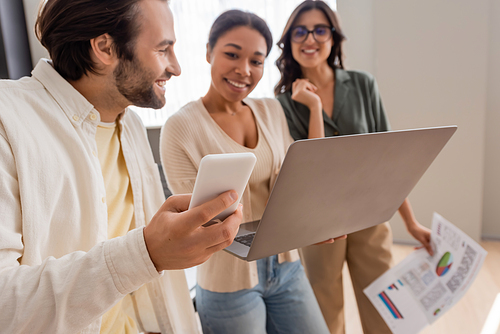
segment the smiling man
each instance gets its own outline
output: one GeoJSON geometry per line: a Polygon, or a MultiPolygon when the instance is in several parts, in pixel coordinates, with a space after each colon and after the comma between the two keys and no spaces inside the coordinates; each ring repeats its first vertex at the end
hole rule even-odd
{"type": "Polygon", "coordinates": [[[165,86],[170,77],[180,75],[180,68],[174,53],[175,38],[172,14],[166,0],[47,0],[40,11],[36,26],[37,36],[49,52],[51,60],[41,59],[29,77],[14,81],[0,80],[0,310],[0,331],[7,333],[135,333],[142,331],[169,333],[197,333],[197,324],[183,271],[177,270],[203,263],[215,252],[229,246],[241,221],[241,207],[223,222],[206,227],[201,226],[236,201],[235,192],[228,192],[201,206],[187,211],[190,195],[172,196],[165,202],[157,167],[154,163],[145,130],[137,115],[126,108],[130,105],[160,109],[165,103],[165,86]]]}

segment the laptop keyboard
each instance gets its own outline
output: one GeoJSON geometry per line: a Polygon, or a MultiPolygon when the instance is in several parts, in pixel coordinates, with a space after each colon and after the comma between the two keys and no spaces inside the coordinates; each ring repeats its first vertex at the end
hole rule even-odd
{"type": "Polygon", "coordinates": [[[242,244],[250,247],[252,243],[255,236],[255,233],[250,233],[252,234],[247,234],[242,236],[238,236],[233,240],[242,244]]]}

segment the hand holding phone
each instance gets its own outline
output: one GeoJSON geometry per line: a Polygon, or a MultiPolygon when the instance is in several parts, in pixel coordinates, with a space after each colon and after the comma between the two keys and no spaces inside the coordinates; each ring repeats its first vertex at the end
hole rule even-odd
{"type": "Polygon", "coordinates": [[[256,162],[256,156],[252,153],[243,153],[211,154],[202,158],[195,183],[189,209],[200,205],[216,197],[222,193],[229,190],[235,190],[238,195],[238,199],[235,203],[213,218],[223,220],[233,213],[237,208],[244,190],[247,184],[256,162]]]}

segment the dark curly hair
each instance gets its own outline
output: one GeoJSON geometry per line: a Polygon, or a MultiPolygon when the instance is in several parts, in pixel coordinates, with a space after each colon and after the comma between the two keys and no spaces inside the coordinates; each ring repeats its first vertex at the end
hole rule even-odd
{"type": "Polygon", "coordinates": [[[318,0],[306,0],[299,5],[292,13],[288,20],[281,37],[277,44],[281,50],[281,54],[275,63],[279,70],[281,75],[280,80],[274,90],[275,95],[285,92],[290,90],[294,81],[298,78],[302,78],[302,72],[299,64],[293,58],[291,48],[291,30],[294,26],[296,19],[303,13],[315,9],[321,10],[335,29],[332,34],[333,44],[329,57],[327,61],[330,67],[334,68],[344,68],[342,60],[343,56],[342,51],[342,43],[346,38],[341,29],[337,15],[325,2],[318,0]]]}

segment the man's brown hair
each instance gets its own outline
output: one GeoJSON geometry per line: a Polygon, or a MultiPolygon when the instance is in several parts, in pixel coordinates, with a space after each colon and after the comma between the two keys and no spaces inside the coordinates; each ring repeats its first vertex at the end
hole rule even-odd
{"type": "Polygon", "coordinates": [[[77,80],[88,73],[96,73],[95,66],[90,57],[90,40],[106,33],[110,35],[113,40],[113,45],[118,57],[123,59],[130,60],[134,59],[134,52],[135,40],[139,31],[139,20],[140,10],[138,6],[139,0],[49,0],[41,4],[35,26],[35,32],[41,43],[48,51],[54,67],[61,76],[68,80],[77,80]]]}

